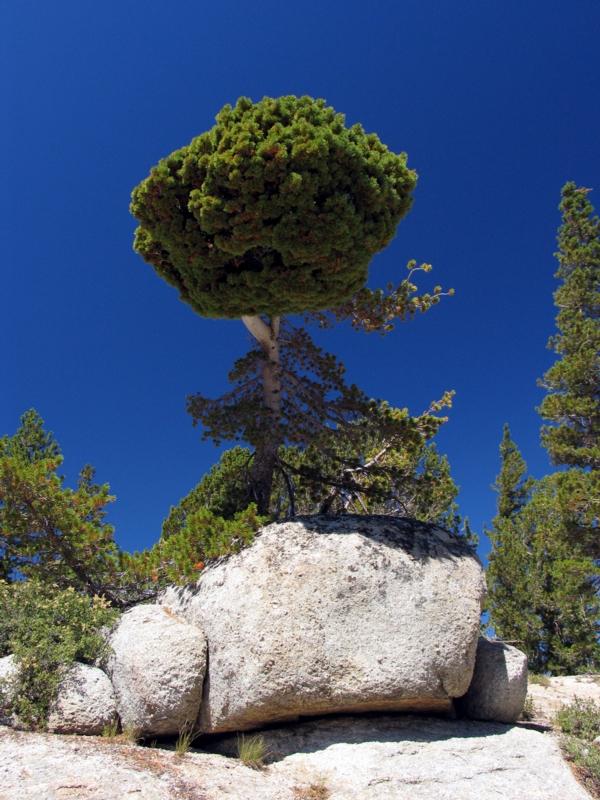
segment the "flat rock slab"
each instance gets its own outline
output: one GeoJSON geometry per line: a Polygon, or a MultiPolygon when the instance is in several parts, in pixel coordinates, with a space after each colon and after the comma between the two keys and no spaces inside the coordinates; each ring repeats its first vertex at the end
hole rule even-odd
{"type": "Polygon", "coordinates": [[[600,706],[600,674],[579,675],[545,678],[544,685],[530,682],[528,686],[527,694],[533,704],[533,714],[535,719],[546,720],[552,722],[561,707],[572,703],[577,699],[594,702],[600,706]]]}
{"type": "Polygon", "coordinates": [[[504,800],[590,800],[561,757],[555,735],[502,724],[385,715],[379,716],[328,718],[262,732],[277,760],[262,771],[251,770],[232,758],[206,753],[189,753],[182,758],[163,750],[113,744],[106,740],[23,733],[0,727],[0,800],[113,800],[130,797],[145,800],[302,800],[319,796],[332,800],[478,800],[496,798],[504,800]],[[327,794],[317,794],[314,787],[323,787],[327,794]]]}

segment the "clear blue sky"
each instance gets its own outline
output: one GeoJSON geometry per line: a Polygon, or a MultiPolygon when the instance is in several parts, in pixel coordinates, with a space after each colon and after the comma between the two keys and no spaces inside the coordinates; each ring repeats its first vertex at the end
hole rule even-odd
{"type": "Polygon", "coordinates": [[[490,487],[498,468],[498,447],[503,421],[508,421],[534,475],[541,476],[551,469],[539,442],[539,419],[534,411],[542,395],[535,382],[553,360],[545,342],[554,329],[554,253],[560,187],[569,178],[596,190],[590,197],[600,210],[600,1],[388,0],[283,3],[128,0],[42,2],[7,0],[0,9],[0,80],[3,90],[1,210],[2,232],[0,433],[13,432],[24,409],[36,407],[63,446],[67,479],[73,480],[82,464],[90,461],[119,498],[110,513],[120,544],[133,550],[156,540],[165,514],[217,458],[213,446],[201,442],[185,411],[185,395],[196,391],[215,396],[225,390],[227,369],[249,342],[240,323],[199,319],[131,250],[134,221],[128,213],[129,192],[158,159],[209,127],[220,106],[241,96],[304,94],[322,97],[396,150],[405,150],[420,177],[412,212],[400,225],[395,242],[372,262],[370,284],[376,286],[401,274],[408,258],[433,262],[432,282],[454,287],[457,296],[385,339],[336,331],[324,343],[346,361],[350,378],[374,395],[419,412],[448,388],[458,392],[450,420],[437,438],[461,487],[460,507],[478,529],[494,515],[495,499],[490,487]]]}

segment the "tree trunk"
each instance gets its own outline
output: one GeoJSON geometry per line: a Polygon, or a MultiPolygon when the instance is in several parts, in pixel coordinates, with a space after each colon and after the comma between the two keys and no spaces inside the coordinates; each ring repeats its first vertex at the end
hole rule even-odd
{"type": "Polygon", "coordinates": [[[274,473],[276,467],[278,450],[281,443],[280,425],[281,411],[281,391],[280,364],[278,340],[280,324],[280,317],[273,317],[268,325],[260,316],[243,316],[241,320],[259,344],[263,353],[262,381],[263,391],[263,400],[266,411],[264,429],[255,445],[255,452],[251,470],[251,482],[259,514],[268,514],[274,473]]]}

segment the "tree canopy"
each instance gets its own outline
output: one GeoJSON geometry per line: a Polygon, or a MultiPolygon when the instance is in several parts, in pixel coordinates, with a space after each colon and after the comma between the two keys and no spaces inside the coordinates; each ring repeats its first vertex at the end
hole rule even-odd
{"type": "Polygon", "coordinates": [[[562,221],[558,237],[559,250],[557,254],[559,266],[556,276],[563,282],[554,294],[555,303],[559,310],[556,320],[558,333],[550,338],[549,345],[560,358],[546,373],[540,383],[548,390],[539,410],[542,417],[552,423],[542,428],[542,440],[555,464],[600,470],[600,219],[593,214],[594,209],[588,198],[589,191],[569,181],[563,188],[560,206],[562,221]]]}
{"type": "Polygon", "coordinates": [[[600,470],[600,224],[587,197],[588,191],[569,181],[562,189],[557,277],[563,281],[553,297],[558,308],[557,323],[558,333],[548,343],[559,357],[541,382],[548,392],[538,411],[550,424],[542,427],[542,441],[554,464],[571,467],[536,481],[525,477],[526,467],[506,425],[501,447],[502,467],[495,486],[499,490],[498,511],[489,534],[492,545],[488,574],[490,623],[498,635],[516,641],[527,653],[533,670],[561,674],[594,670],[600,665],[598,587],[600,580],[598,535],[600,470]]]}
{"type": "Polygon", "coordinates": [[[277,315],[336,307],[364,286],[371,257],[390,242],[399,222],[409,209],[417,174],[408,167],[405,153],[393,154],[374,133],[366,134],[361,125],[345,126],[345,118],[319,98],[287,96],[254,102],[242,96],[233,107],[226,105],[217,116],[214,127],[160,161],[133,191],[131,209],[139,223],[133,247],[160,275],[179,290],[181,298],[203,316],[236,318],[261,314],[277,315]]]}

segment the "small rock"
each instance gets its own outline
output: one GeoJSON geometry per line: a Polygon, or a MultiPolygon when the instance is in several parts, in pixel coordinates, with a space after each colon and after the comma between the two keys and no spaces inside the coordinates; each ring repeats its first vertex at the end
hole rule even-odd
{"type": "Polygon", "coordinates": [[[460,712],[473,719],[510,723],[516,721],[522,713],[527,692],[527,656],[516,648],[501,642],[480,638],[478,643],[474,674],[466,695],[456,703],[460,712]]]}
{"type": "Polygon", "coordinates": [[[168,735],[177,733],[186,725],[193,724],[199,712],[206,665],[206,640],[201,631],[174,614],[156,605],[140,605],[124,613],[109,642],[113,651],[106,665],[116,694],[118,711],[123,727],[135,729],[140,734],[168,735]]]}
{"type": "Polygon", "coordinates": [[[12,693],[12,687],[17,676],[18,668],[13,654],[0,659],[0,724],[16,726],[17,720],[15,716],[9,713],[7,707],[10,702],[12,693]]]}
{"type": "Polygon", "coordinates": [[[102,733],[103,728],[114,720],[117,714],[116,699],[111,682],[105,673],[97,667],[77,663],[70,670],[59,686],[57,699],[51,707],[48,722],[48,730],[55,733],[72,734],[97,735],[102,733]]]}

